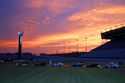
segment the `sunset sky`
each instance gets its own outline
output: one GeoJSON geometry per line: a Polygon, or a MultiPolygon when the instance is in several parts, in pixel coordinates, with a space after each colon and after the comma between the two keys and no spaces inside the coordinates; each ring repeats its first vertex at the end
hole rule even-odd
{"type": "Polygon", "coordinates": [[[104,31],[125,25],[125,0],[0,0],[0,52],[17,52],[18,41],[18,37],[17,32],[20,31],[24,32],[23,41],[23,52],[42,53],[40,52],[52,53],[56,53],[58,50],[58,53],[73,51],[76,51],[76,47],[78,42],[79,51],[85,51],[86,41],[85,37],[87,37],[87,41],[88,51],[100,45],[101,45],[102,42],[100,34],[103,30],[104,31]]]}

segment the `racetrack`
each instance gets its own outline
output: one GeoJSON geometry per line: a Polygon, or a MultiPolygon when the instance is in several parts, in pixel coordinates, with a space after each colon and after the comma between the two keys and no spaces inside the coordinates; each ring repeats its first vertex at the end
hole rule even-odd
{"type": "Polygon", "coordinates": [[[118,72],[113,69],[106,69],[90,68],[78,68],[64,67],[60,68],[46,67],[3,67],[5,68],[0,68],[0,83],[125,83],[125,74],[122,74],[118,72]]]}

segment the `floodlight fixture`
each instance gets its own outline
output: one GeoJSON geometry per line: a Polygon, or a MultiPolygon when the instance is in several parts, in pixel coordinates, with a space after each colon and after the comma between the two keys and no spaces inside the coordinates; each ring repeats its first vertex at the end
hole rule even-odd
{"type": "Polygon", "coordinates": [[[18,36],[23,36],[23,32],[18,32],[18,36]]]}

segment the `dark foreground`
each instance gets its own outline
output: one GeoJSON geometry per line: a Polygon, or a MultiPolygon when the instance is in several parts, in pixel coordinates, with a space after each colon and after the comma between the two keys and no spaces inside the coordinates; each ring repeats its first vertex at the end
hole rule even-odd
{"type": "Polygon", "coordinates": [[[78,68],[64,67],[60,68],[46,67],[5,67],[1,68],[0,69],[0,83],[125,83],[125,74],[123,73],[118,72],[116,69],[108,69],[102,68],[104,69],[92,68],[78,68]]]}

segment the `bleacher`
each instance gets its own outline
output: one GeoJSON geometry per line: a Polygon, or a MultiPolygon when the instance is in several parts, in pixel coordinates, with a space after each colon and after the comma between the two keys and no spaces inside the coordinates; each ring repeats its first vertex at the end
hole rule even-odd
{"type": "Polygon", "coordinates": [[[120,28],[115,30],[110,30],[112,31],[105,32],[101,34],[103,40],[104,39],[110,39],[112,40],[100,46],[85,54],[80,57],[85,58],[89,58],[104,59],[125,59],[125,36],[124,38],[125,34],[125,27],[120,28]],[[119,34],[120,32],[120,36],[119,34]]]}
{"type": "Polygon", "coordinates": [[[100,50],[95,50],[85,54],[86,55],[82,55],[81,57],[86,58],[96,58],[109,59],[125,59],[125,48],[119,48],[117,49],[112,49],[108,50],[110,49],[100,50]]]}
{"type": "Polygon", "coordinates": [[[108,50],[112,49],[125,48],[125,40],[113,40],[115,41],[111,41],[104,44],[92,50],[93,51],[99,50],[103,50],[108,49],[106,50],[110,49],[108,50]]]}

